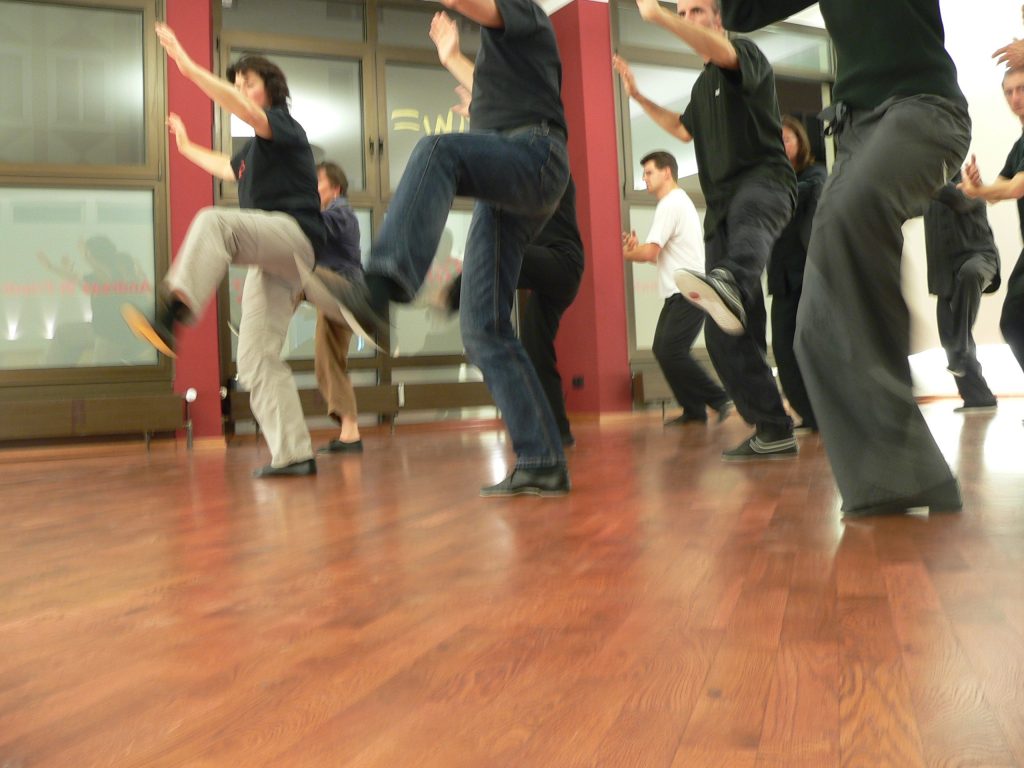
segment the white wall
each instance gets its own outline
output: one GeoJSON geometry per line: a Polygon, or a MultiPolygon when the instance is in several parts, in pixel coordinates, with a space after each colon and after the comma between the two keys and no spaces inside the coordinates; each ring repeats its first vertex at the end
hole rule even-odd
{"type": "MultiPolygon", "coordinates": [[[[990,54],[1016,37],[1024,37],[1020,0],[941,0],[948,49],[957,65],[961,87],[968,101],[973,125],[971,152],[977,155],[983,178],[990,180],[998,174],[1012,145],[1021,136],[1021,124],[1006,106],[1001,89],[1002,67],[995,64],[990,54]]],[[[934,298],[927,295],[923,230],[921,219],[907,223],[904,268],[904,292],[913,317],[912,352],[932,351],[914,357],[915,380],[920,394],[956,393],[950,376],[944,372],[945,359],[940,350],[935,323],[934,298]]],[[[997,394],[1024,393],[1024,376],[1003,341],[997,325],[1005,293],[1004,288],[984,298],[975,331],[981,362],[990,385],[997,394]]],[[[1009,201],[989,207],[989,216],[1001,257],[1004,282],[1012,269],[1021,250],[1021,237],[1015,202],[1009,201]]]]}

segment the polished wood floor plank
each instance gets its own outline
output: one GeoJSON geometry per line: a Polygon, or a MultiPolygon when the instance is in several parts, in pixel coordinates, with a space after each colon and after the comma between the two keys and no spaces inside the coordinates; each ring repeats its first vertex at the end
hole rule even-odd
{"type": "Polygon", "coordinates": [[[268,459],[259,440],[239,437],[230,445],[156,442],[148,453],[140,443],[0,451],[0,768],[150,768],[180,766],[515,768],[935,766],[1024,767],[1024,478],[1018,457],[1024,402],[1004,399],[991,418],[961,418],[945,401],[924,408],[937,440],[961,475],[966,507],[961,514],[844,519],[819,438],[803,437],[799,460],[743,465],[723,463],[719,453],[749,433],[738,419],[706,427],[664,429],[655,415],[622,416],[574,425],[579,444],[569,457],[575,490],[565,499],[480,499],[478,489],[506,474],[508,439],[492,422],[399,427],[396,434],[367,429],[365,455],[320,458],[317,478],[254,483],[248,473],[268,459]]]}

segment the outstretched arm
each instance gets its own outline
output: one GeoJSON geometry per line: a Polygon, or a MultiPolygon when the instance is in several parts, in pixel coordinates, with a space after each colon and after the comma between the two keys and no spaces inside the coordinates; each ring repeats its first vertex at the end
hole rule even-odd
{"type": "Polygon", "coordinates": [[[183,122],[176,113],[170,113],[166,122],[170,132],[175,138],[178,151],[187,159],[199,167],[218,178],[233,181],[235,177],[231,164],[229,156],[196,144],[190,140],[183,122]]]}
{"type": "Polygon", "coordinates": [[[616,55],[613,59],[613,66],[622,80],[625,89],[628,96],[636,101],[657,124],[669,133],[685,142],[691,142],[693,137],[680,121],[680,114],[669,110],[653,102],[639,92],[634,76],[627,61],[616,55]]]}
{"type": "Polygon", "coordinates": [[[964,180],[956,187],[970,198],[984,200],[991,203],[1007,200],[1024,198],[1024,171],[1011,178],[999,177],[993,182],[989,184],[976,184],[969,174],[964,174],[964,180]]]}
{"type": "Polygon", "coordinates": [[[661,27],[680,38],[700,56],[720,68],[734,70],[739,68],[739,60],[735,49],[726,35],[719,31],[713,31],[693,23],[669,11],[656,0],[636,0],[640,15],[643,20],[661,27]]]}
{"type": "Polygon", "coordinates": [[[444,12],[437,12],[432,19],[429,35],[437,50],[440,63],[457,79],[460,84],[471,92],[473,84],[474,63],[461,52],[458,28],[456,22],[444,12]]]}
{"type": "Polygon", "coordinates": [[[155,27],[157,36],[168,57],[175,62],[180,72],[198,87],[218,105],[251,126],[259,137],[266,139],[272,139],[272,131],[265,111],[231,84],[195,63],[181,45],[172,29],[164,23],[158,22],[155,27]]]}

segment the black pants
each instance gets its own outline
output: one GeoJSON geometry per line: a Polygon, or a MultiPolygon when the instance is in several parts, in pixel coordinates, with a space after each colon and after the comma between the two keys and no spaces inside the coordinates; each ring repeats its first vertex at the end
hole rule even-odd
{"type": "Polygon", "coordinates": [[[706,420],[706,406],[720,410],[728,400],[728,395],[708,374],[691,355],[691,348],[704,323],[705,313],[677,293],[665,300],[655,331],[652,350],[675,398],[683,410],[684,415],[706,420]]]}
{"type": "Polygon", "coordinates": [[[796,352],[846,512],[904,500],[954,483],[954,478],[914,398],[908,354],[910,350],[910,317],[900,289],[900,267],[903,248],[903,222],[924,212],[932,197],[963,159],[970,143],[970,121],[965,109],[939,97],[921,96],[891,99],[872,111],[854,111],[839,136],[836,160],[815,214],[797,323],[796,352]]]}
{"type": "Polygon", "coordinates": [[[1000,320],[1000,328],[1005,339],[1022,369],[1024,371],[1024,252],[1022,252],[1007,282],[1007,290],[1000,320]]]}
{"type": "Polygon", "coordinates": [[[797,312],[802,290],[798,288],[787,293],[774,293],[772,299],[771,319],[772,325],[772,345],[779,378],[784,393],[793,409],[800,414],[804,426],[816,428],[816,421],[794,348],[797,312]]]}
{"type": "Polygon", "coordinates": [[[728,270],[734,277],[741,293],[747,320],[745,332],[738,336],[727,335],[713,321],[706,324],[705,339],[712,362],[740,415],[748,422],[756,425],[758,432],[769,439],[778,439],[791,435],[792,421],[787,414],[766,358],[766,331],[767,321],[761,278],[775,241],[793,214],[794,196],[780,185],[749,181],[737,191],[730,202],[726,218],[706,242],[706,271],[720,267],[728,270]]]}
{"type": "Polygon", "coordinates": [[[954,379],[965,406],[983,406],[995,404],[996,400],[982,374],[981,366],[977,359],[975,342],[972,331],[978,312],[983,291],[995,276],[995,265],[986,261],[983,256],[977,255],[967,259],[954,276],[952,297],[938,296],[936,304],[937,325],[940,339],[951,368],[961,368],[965,374],[954,379]]]}
{"type": "Polygon", "coordinates": [[[575,298],[581,282],[583,265],[558,250],[532,245],[526,248],[518,288],[532,291],[520,314],[520,339],[536,371],[544,392],[554,414],[556,423],[563,438],[571,435],[560,374],[557,369],[557,361],[554,342],[562,316],[575,298]]]}

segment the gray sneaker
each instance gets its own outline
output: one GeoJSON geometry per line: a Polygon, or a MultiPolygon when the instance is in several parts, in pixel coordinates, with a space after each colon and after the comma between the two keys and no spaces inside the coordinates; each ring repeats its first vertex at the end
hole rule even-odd
{"type": "Polygon", "coordinates": [[[713,269],[706,275],[696,270],[683,268],[675,271],[675,282],[683,297],[706,312],[725,333],[738,336],[745,332],[746,317],[739,291],[734,278],[727,270],[719,268],[713,269]]]}
{"type": "Polygon", "coordinates": [[[726,461],[746,461],[793,458],[797,456],[799,452],[796,439],[791,434],[789,437],[773,441],[764,441],[755,434],[734,448],[723,452],[721,457],[726,461]]]}

